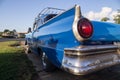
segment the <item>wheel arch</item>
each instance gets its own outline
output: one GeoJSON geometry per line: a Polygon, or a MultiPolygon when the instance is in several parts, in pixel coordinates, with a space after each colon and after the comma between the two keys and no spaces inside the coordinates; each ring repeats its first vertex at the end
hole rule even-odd
{"type": "Polygon", "coordinates": [[[43,51],[39,46],[37,49],[38,55],[40,55],[42,58],[43,51]]]}

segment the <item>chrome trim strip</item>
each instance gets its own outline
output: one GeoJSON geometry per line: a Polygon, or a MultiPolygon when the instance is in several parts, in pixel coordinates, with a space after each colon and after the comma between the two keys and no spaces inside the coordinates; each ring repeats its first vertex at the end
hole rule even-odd
{"type": "Polygon", "coordinates": [[[72,29],[74,34],[74,35],[78,41],[83,41],[84,39],[79,35],[77,27],[77,24],[81,16],[80,7],[81,6],[76,5],[75,8],[75,13],[73,25],[72,29]]]}
{"type": "Polygon", "coordinates": [[[106,49],[104,50],[109,49],[115,49],[120,48],[116,45],[94,45],[90,46],[80,46],[72,48],[65,48],[65,50],[73,50],[77,51],[75,50],[83,52],[90,51],[96,50],[94,51],[99,50],[101,50],[106,49]]]}
{"type": "Polygon", "coordinates": [[[104,51],[94,52],[85,53],[81,53],[78,51],[79,52],[75,52],[71,51],[73,52],[69,51],[64,51],[65,53],[65,55],[76,56],[86,56],[94,54],[101,54],[105,53],[116,52],[116,50],[108,50],[104,51]]]}
{"type": "Polygon", "coordinates": [[[113,52],[120,48],[120,47],[119,47],[115,45],[94,45],[96,46],[93,45],[91,46],[81,46],[73,48],[65,48],[64,51],[65,55],[80,55],[78,56],[83,55],[97,54],[100,53],[101,54],[102,53],[106,53],[113,52]]]}

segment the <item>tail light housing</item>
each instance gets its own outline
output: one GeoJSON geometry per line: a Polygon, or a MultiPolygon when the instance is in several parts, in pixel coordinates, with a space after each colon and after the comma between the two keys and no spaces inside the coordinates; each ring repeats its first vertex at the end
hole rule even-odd
{"type": "Polygon", "coordinates": [[[90,38],[92,36],[93,32],[93,27],[91,23],[88,19],[84,18],[83,18],[79,20],[77,25],[77,29],[80,36],[84,38],[90,38]]]}

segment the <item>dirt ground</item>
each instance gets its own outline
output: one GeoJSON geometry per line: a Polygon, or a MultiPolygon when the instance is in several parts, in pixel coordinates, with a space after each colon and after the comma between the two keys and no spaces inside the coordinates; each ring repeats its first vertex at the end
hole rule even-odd
{"type": "Polygon", "coordinates": [[[34,53],[31,53],[27,54],[28,58],[33,62],[33,66],[34,65],[39,77],[36,78],[36,80],[120,80],[120,65],[115,66],[111,68],[102,70],[94,73],[83,76],[76,76],[66,72],[62,70],[57,70],[53,72],[49,73],[45,72],[42,67],[42,63],[40,57],[34,54],[34,53]]]}

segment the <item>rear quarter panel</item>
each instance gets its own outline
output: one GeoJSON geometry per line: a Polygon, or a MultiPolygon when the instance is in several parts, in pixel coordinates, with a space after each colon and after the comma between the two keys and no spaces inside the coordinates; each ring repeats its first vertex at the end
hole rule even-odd
{"type": "Polygon", "coordinates": [[[94,30],[93,35],[90,40],[97,41],[120,41],[120,24],[111,23],[107,22],[104,22],[92,21],[93,26],[94,30]]]}
{"type": "Polygon", "coordinates": [[[44,52],[45,52],[48,57],[48,58],[52,63],[58,67],[61,67],[62,60],[64,55],[64,48],[70,47],[74,47],[80,44],[76,39],[74,36],[72,29],[72,27],[74,19],[75,12],[75,8],[73,8],[69,10],[60,15],[59,15],[51,20],[44,24],[38,28],[38,31],[35,31],[33,35],[36,40],[37,38],[38,47],[40,47],[43,51],[44,52]]]}

